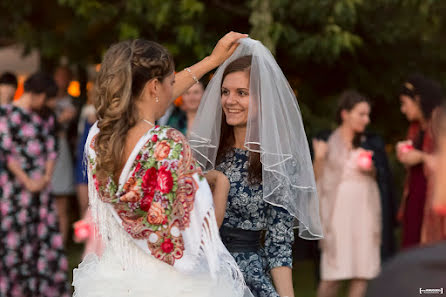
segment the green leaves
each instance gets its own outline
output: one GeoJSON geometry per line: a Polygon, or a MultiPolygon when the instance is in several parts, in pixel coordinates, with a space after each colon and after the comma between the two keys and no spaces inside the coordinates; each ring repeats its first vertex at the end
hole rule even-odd
{"type": "Polygon", "coordinates": [[[193,26],[191,25],[179,25],[177,31],[178,31],[177,35],[178,37],[178,41],[186,45],[192,45],[196,39],[196,34],[193,26]]]}
{"type": "MultiPolygon", "coordinates": [[[[396,118],[398,107],[393,97],[398,83],[412,71],[421,71],[446,81],[446,74],[441,70],[446,68],[446,44],[443,39],[446,34],[446,1],[438,0],[263,0],[237,1],[233,0],[217,1],[191,0],[45,0],[39,1],[18,0],[14,1],[0,1],[0,15],[1,37],[5,44],[17,42],[24,44],[27,49],[38,48],[44,61],[58,61],[62,55],[67,57],[71,64],[85,65],[99,63],[105,50],[112,44],[125,39],[143,38],[160,42],[173,54],[178,69],[188,66],[209,54],[220,37],[231,30],[250,33],[251,37],[261,40],[273,52],[294,88],[299,88],[299,102],[309,110],[303,114],[307,123],[316,126],[323,122],[318,120],[326,110],[321,106],[332,101],[339,92],[348,87],[355,87],[376,98],[381,105],[392,104],[384,111],[378,111],[386,117],[396,118]]],[[[398,124],[391,128],[397,130],[398,124]]]]}
{"type": "Polygon", "coordinates": [[[98,63],[103,50],[116,41],[142,37],[158,41],[166,45],[175,55],[186,54],[186,62],[180,61],[179,63],[189,64],[209,53],[218,38],[231,29],[243,31],[235,12],[248,12],[251,36],[260,40],[274,52],[276,47],[280,50],[289,50],[292,57],[298,61],[309,59],[319,63],[335,63],[344,54],[354,54],[372,42],[376,44],[388,44],[410,39],[418,39],[424,42],[433,42],[439,37],[438,33],[444,22],[443,14],[438,10],[444,6],[439,0],[320,0],[316,1],[296,0],[251,0],[249,5],[234,2],[217,3],[198,0],[46,0],[43,7],[30,1],[21,0],[12,5],[7,1],[0,3],[0,9],[8,12],[0,22],[3,26],[3,35],[7,35],[31,47],[38,47],[46,58],[56,58],[62,54],[67,55],[74,63],[83,62],[98,63]],[[39,19],[29,17],[36,13],[42,14],[39,19]]]}
{"type": "Polygon", "coordinates": [[[195,0],[181,0],[179,7],[180,7],[180,13],[182,13],[182,17],[185,19],[193,20],[193,18],[198,16],[202,13],[203,13],[205,9],[204,5],[201,1],[195,0]]]}
{"type": "Polygon", "coordinates": [[[333,24],[327,24],[322,32],[316,34],[300,33],[297,37],[297,42],[298,46],[292,51],[298,60],[309,58],[320,63],[331,63],[336,59],[344,52],[354,53],[357,48],[361,46],[363,42],[361,37],[341,28],[339,25],[333,24]]]}
{"type": "Polygon", "coordinates": [[[308,59],[313,59],[319,63],[332,63],[341,56],[344,52],[355,53],[356,49],[362,46],[363,42],[362,38],[355,30],[359,17],[359,9],[363,3],[363,0],[327,0],[323,1],[284,1],[282,9],[278,9],[277,20],[282,26],[281,40],[292,48],[293,54],[297,60],[308,59]]]}
{"type": "Polygon", "coordinates": [[[271,0],[251,0],[251,6],[252,12],[249,20],[252,27],[250,34],[252,38],[262,41],[265,46],[269,48],[272,53],[275,53],[275,49],[276,43],[278,37],[277,30],[273,35],[273,31],[278,29],[279,27],[275,26],[273,18],[273,13],[271,0]]]}
{"type": "Polygon", "coordinates": [[[140,33],[138,28],[131,24],[126,23],[122,23],[120,27],[120,31],[119,38],[121,40],[134,39],[139,38],[140,33]]]}

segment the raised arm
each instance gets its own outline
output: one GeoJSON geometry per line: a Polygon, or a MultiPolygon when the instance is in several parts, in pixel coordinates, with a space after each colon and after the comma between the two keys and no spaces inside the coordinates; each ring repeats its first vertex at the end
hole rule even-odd
{"type": "Polygon", "coordinates": [[[172,101],[176,98],[180,96],[196,82],[194,78],[199,79],[208,72],[217,67],[230,57],[237,47],[239,39],[247,37],[248,35],[235,32],[229,32],[222,38],[218,42],[211,54],[199,62],[189,67],[190,73],[188,71],[184,70],[176,74],[172,101]]]}

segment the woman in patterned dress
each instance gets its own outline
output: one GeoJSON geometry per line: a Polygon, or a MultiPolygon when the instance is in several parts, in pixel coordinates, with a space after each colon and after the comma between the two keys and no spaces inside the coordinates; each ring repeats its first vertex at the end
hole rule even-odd
{"type": "Polygon", "coordinates": [[[245,280],[255,297],[294,296],[291,275],[292,263],[292,246],[294,241],[293,218],[287,211],[282,208],[269,204],[263,200],[261,182],[254,182],[250,181],[249,162],[249,151],[238,147],[231,147],[222,157],[216,168],[227,176],[230,182],[230,190],[225,214],[221,232],[222,239],[244,274],[245,280]],[[260,236],[260,231],[265,230],[264,248],[255,247],[255,249],[231,248],[230,241],[233,240],[230,232],[234,229],[243,229],[249,234],[260,236]]]}
{"type": "Polygon", "coordinates": [[[249,106],[249,68],[251,64],[251,57],[248,56],[235,61],[228,65],[223,75],[222,90],[222,105],[225,119],[222,123],[222,135],[223,143],[220,144],[216,170],[223,172],[228,178],[231,185],[223,225],[221,229],[222,239],[235,259],[244,274],[246,282],[256,297],[294,296],[292,281],[292,246],[294,242],[293,217],[285,209],[269,204],[263,200],[261,177],[261,168],[259,156],[244,149],[244,145],[249,106]],[[231,248],[229,241],[231,241],[231,232],[235,229],[242,229],[259,235],[259,231],[266,230],[264,247],[257,250],[231,248]],[[232,140],[229,135],[233,135],[232,140]]]}
{"type": "Polygon", "coordinates": [[[220,232],[223,242],[233,256],[243,273],[246,283],[255,297],[273,297],[294,296],[292,277],[292,248],[294,240],[294,226],[296,218],[301,222],[299,235],[311,239],[315,239],[321,236],[319,223],[316,191],[308,146],[294,95],[290,89],[287,81],[271,54],[260,42],[245,38],[236,53],[217,72],[207,88],[196,118],[190,140],[200,164],[207,170],[217,169],[229,178],[230,188],[223,222],[220,232]],[[297,185],[296,180],[305,183],[297,185]],[[298,141],[291,144],[287,141],[298,141]]]}
{"type": "Polygon", "coordinates": [[[50,189],[49,185],[56,156],[56,145],[54,129],[55,119],[51,116],[47,118],[39,116],[37,112],[42,108],[49,97],[55,96],[57,87],[51,77],[40,73],[31,76],[24,84],[25,93],[18,101],[0,108],[0,244],[0,296],[64,297],[69,295],[69,290],[66,274],[68,266],[63,250],[62,238],[59,232],[56,212],[54,202],[49,196],[50,189]]]}

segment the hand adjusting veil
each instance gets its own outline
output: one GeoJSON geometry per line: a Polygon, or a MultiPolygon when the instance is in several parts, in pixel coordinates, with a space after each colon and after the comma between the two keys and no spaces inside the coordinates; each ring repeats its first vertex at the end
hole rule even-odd
{"type": "Polygon", "coordinates": [[[295,95],[283,73],[271,53],[261,42],[247,38],[241,40],[239,46],[232,56],[221,66],[217,70],[205,91],[190,136],[190,142],[196,159],[205,170],[214,170],[219,145],[222,117],[221,94],[222,76],[227,65],[236,59],[248,55],[252,55],[252,63],[250,73],[250,97],[245,148],[252,152],[257,152],[261,153],[263,194],[263,199],[273,205],[283,207],[296,218],[296,224],[299,228],[299,236],[305,239],[322,239],[322,231],[319,214],[319,205],[309,148],[303,125],[302,118],[295,95]]]}

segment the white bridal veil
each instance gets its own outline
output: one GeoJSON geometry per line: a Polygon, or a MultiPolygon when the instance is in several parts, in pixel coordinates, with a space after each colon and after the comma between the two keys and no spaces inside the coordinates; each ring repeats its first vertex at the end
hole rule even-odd
{"type": "Polygon", "coordinates": [[[305,239],[317,239],[322,238],[322,231],[319,214],[319,205],[309,148],[303,125],[302,118],[295,95],[283,73],[269,50],[261,42],[248,38],[240,40],[240,45],[231,57],[217,69],[204,94],[190,136],[190,142],[196,158],[205,171],[214,169],[219,145],[222,115],[221,98],[221,88],[223,72],[229,63],[243,56],[252,55],[252,61],[250,76],[250,99],[245,148],[252,152],[257,152],[261,153],[263,194],[263,199],[270,204],[285,208],[288,212],[296,218],[296,224],[299,228],[299,236],[305,239]]]}

